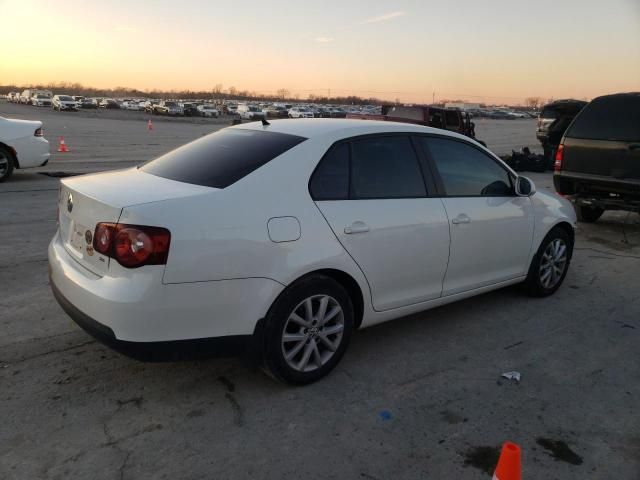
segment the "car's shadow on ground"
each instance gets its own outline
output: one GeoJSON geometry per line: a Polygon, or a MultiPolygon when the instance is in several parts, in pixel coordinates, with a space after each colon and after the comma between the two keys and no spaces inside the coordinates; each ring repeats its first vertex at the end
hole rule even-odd
{"type": "MultiPolygon", "coordinates": [[[[455,347],[456,343],[472,341],[482,335],[483,326],[477,317],[513,316],[523,302],[536,302],[541,300],[527,297],[514,286],[367,328],[356,332],[343,359],[330,375],[307,389],[311,392],[339,389],[353,390],[354,385],[375,382],[378,388],[394,387],[408,379],[424,374],[432,365],[425,361],[429,353],[444,342],[452,345],[449,358],[442,358],[430,363],[455,362],[461,357],[455,347]],[[375,372],[388,371],[390,364],[397,365],[397,376],[380,376],[375,372]]],[[[280,395],[292,388],[267,376],[258,364],[244,356],[163,362],[142,362],[122,355],[78,332],[73,339],[81,346],[80,350],[71,349],[63,353],[66,373],[73,377],[77,371],[88,383],[96,380],[108,390],[129,390],[127,396],[133,396],[145,389],[145,395],[152,395],[156,388],[149,388],[149,384],[158,386],[157,394],[167,390],[185,392],[203,382],[209,383],[211,388],[231,392],[241,388],[261,395],[280,395]],[[120,381],[127,378],[125,385],[120,381]]]]}

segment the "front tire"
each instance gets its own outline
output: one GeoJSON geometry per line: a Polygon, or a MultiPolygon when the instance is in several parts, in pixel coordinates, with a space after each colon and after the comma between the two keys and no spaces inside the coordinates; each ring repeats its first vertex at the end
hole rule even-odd
{"type": "Polygon", "coordinates": [[[545,237],[531,263],[527,278],[524,284],[525,291],[531,296],[542,297],[551,295],[560,287],[567,273],[572,255],[573,245],[568,233],[564,229],[559,227],[554,227],[545,237]]]}
{"type": "Polygon", "coordinates": [[[7,181],[12,175],[14,168],[14,158],[11,152],[4,147],[0,147],[0,183],[7,181]]]}
{"type": "Polygon", "coordinates": [[[293,384],[308,384],[316,381],[328,374],[338,363],[346,350],[353,330],[354,320],[354,309],[349,295],[341,285],[325,275],[311,275],[292,285],[275,301],[265,319],[264,350],[264,363],[268,370],[276,379],[293,384]]]}
{"type": "Polygon", "coordinates": [[[604,209],[596,207],[584,206],[576,206],[575,208],[577,220],[583,223],[593,223],[597,221],[601,216],[604,212],[604,209]]]}

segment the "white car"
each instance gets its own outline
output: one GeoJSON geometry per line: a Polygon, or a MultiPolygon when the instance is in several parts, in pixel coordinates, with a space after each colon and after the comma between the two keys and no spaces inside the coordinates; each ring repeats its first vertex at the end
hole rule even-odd
{"type": "Polygon", "coordinates": [[[43,136],[42,121],[33,121],[9,119],[0,116],[0,182],[6,181],[12,174],[14,169],[20,169],[43,166],[49,161],[49,143],[43,136]]]}
{"type": "Polygon", "coordinates": [[[77,101],[72,97],[68,95],[55,95],[52,100],[51,104],[54,110],[63,111],[77,111],[78,107],[77,101]]]}
{"type": "Polygon", "coordinates": [[[258,106],[245,104],[240,104],[237,108],[237,113],[241,115],[239,116],[243,119],[251,120],[266,119],[266,115],[258,106]]]}
{"type": "Polygon", "coordinates": [[[288,114],[289,118],[314,118],[314,113],[309,110],[303,107],[294,107],[290,109],[289,108],[288,114]]]}
{"type": "Polygon", "coordinates": [[[214,105],[204,104],[203,105],[199,105],[198,104],[197,109],[201,116],[206,117],[217,117],[219,116],[219,112],[214,105]]]}
{"type": "Polygon", "coordinates": [[[51,107],[52,103],[52,99],[48,95],[42,94],[34,94],[31,98],[31,103],[33,106],[44,107],[51,107]]]}
{"type": "Polygon", "coordinates": [[[354,330],[391,320],[522,281],[531,295],[549,296],[562,284],[571,258],[576,217],[568,200],[547,192],[536,192],[533,182],[516,174],[496,156],[469,138],[439,129],[406,124],[360,120],[316,119],[249,123],[224,129],[192,142],[138,168],[62,179],[60,192],[58,230],[49,246],[51,285],[57,300],[75,321],[114,348],[144,357],[160,349],[171,350],[194,344],[201,350],[245,341],[276,377],[290,383],[309,383],[325,375],[339,362],[354,330]]]}

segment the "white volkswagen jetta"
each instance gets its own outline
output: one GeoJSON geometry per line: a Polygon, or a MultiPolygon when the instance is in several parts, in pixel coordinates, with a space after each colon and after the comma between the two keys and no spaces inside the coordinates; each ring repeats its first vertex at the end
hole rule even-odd
{"type": "Polygon", "coordinates": [[[192,345],[210,349],[244,340],[277,378],[294,383],[307,383],[318,379],[334,368],[346,350],[352,331],[522,281],[531,295],[551,295],[563,281],[571,259],[575,221],[574,209],[563,197],[536,191],[532,182],[516,174],[489,151],[468,138],[442,130],[397,123],[354,120],[318,119],[243,124],[211,134],[136,168],[61,180],[58,230],[49,247],[51,286],[60,304],[78,324],[116,349],[145,358],[157,350],[192,345]]]}

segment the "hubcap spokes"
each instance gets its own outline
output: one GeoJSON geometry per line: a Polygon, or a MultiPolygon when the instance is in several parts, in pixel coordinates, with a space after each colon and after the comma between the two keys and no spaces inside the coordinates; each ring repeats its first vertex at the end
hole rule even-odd
{"type": "Polygon", "coordinates": [[[567,247],[565,243],[562,239],[557,238],[548,245],[544,252],[540,263],[539,276],[541,284],[545,288],[552,288],[560,281],[566,267],[567,257],[567,247]]]}
{"type": "Polygon", "coordinates": [[[8,160],[1,152],[0,155],[0,176],[3,176],[8,170],[9,165],[8,160]]]}
{"type": "Polygon", "coordinates": [[[298,371],[307,372],[315,370],[328,362],[338,348],[342,340],[344,329],[344,313],[338,302],[333,298],[327,295],[315,295],[303,300],[290,314],[283,331],[282,340],[282,352],[287,363],[290,367],[298,371]]]}

